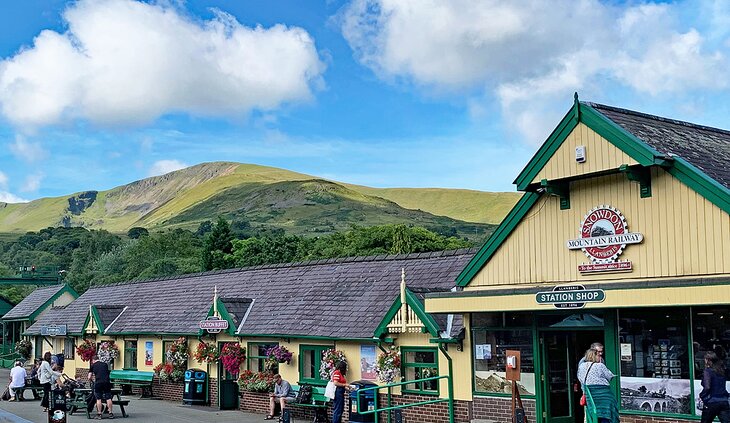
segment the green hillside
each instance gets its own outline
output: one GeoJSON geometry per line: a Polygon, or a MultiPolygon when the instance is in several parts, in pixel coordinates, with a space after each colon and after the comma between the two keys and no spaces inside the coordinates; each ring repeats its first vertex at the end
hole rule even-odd
{"type": "Polygon", "coordinates": [[[221,215],[248,221],[254,226],[281,228],[293,233],[327,233],[348,228],[354,224],[366,226],[390,223],[406,223],[428,227],[443,233],[449,231],[475,238],[489,231],[492,224],[499,222],[519,198],[517,194],[444,189],[392,188],[385,189],[345,184],[273,167],[225,162],[214,162],[201,164],[163,175],[144,179],[105,191],[87,191],[61,197],[45,198],[22,204],[0,204],[0,233],[20,233],[52,226],[102,228],[114,232],[124,232],[135,225],[154,229],[173,227],[191,227],[221,215]]]}

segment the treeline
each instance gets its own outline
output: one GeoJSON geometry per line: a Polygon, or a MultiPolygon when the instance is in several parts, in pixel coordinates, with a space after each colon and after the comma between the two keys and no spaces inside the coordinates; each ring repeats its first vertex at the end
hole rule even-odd
{"type": "MultiPolygon", "coordinates": [[[[0,241],[0,275],[13,275],[18,267],[23,265],[56,266],[66,270],[66,281],[81,293],[91,286],[136,279],[143,279],[220,269],[338,257],[437,251],[473,246],[469,241],[440,235],[423,228],[403,225],[389,225],[370,227],[355,227],[345,232],[312,238],[286,234],[280,230],[253,232],[245,222],[228,222],[220,217],[216,222],[203,222],[195,232],[183,229],[177,229],[160,232],[150,232],[143,228],[131,228],[125,238],[102,230],[89,230],[82,228],[50,228],[24,234],[13,241],[0,241]]],[[[32,287],[10,286],[0,288],[0,294],[12,301],[19,301],[31,291],[32,287]]]]}

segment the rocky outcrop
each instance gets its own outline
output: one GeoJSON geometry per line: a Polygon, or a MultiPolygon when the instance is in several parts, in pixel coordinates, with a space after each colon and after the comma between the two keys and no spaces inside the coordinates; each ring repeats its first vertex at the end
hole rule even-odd
{"type": "Polygon", "coordinates": [[[70,213],[77,216],[84,212],[88,208],[94,203],[98,195],[98,191],[86,191],[74,196],[68,198],[69,205],[67,209],[70,213]]]}

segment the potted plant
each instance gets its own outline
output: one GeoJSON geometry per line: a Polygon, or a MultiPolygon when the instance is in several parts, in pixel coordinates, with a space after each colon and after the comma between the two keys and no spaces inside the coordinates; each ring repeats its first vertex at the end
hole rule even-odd
{"type": "Polygon", "coordinates": [[[104,341],[99,345],[99,349],[97,353],[99,360],[107,364],[112,364],[119,356],[119,349],[115,342],[110,340],[111,341],[104,341]]]}
{"type": "Polygon", "coordinates": [[[30,341],[26,339],[22,339],[16,343],[15,348],[15,352],[19,355],[25,360],[27,360],[31,357],[32,345],[30,341]]]}
{"type": "Polygon", "coordinates": [[[241,374],[238,380],[238,384],[241,390],[252,392],[272,392],[274,387],[274,374],[269,372],[252,372],[248,370],[244,370],[241,374]]]}
{"type": "Polygon", "coordinates": [[[88,339],[84,339],[82,343],[77,346],[76,351],[77,355],[79,355],[84,362],[90,361],[92,357],[96,354],[96,348],[95,343],[88,339]]]}
{"type": "Polygon", "coordinates": [[[186,338],[180,337],[171,344],[170,345],[165,352],[165,362],[160,364],[154,368],[154,372],[157,374],[161,381],[175,382],[179,382],[183,380],[185,371],[187,367],[189,355],[188,351],[186,338]]]}
{"type": "Polygon", "coordinates": [[[387,383],[391,383],[397,380],[400,376],[401,356],[399,349],[392,345],[388,350],[379,354],[375,367],[375,372],[379,381],[387,383]]]}
{"type": "Polygon", "coordinates": [[[246,356],[246,349],[237,342],[225,343],[220,352],[220,359],[225,370],[233,375],[239,375],[241,365],[245,362],[246,356]]]}
{"type": "Polygon", "coordinates": [[[319,371],[321,379],[326,380],[331,380],[332,374],[334,372],[335,368],[339,362],[343,362],[347,363],[347,360],[343,351],[333,349],[329,349],[322,352],[322,358],[320,367],[319,371]]]}
{"type": "Polygon", "coordinates": [[[208,343],[204,341],[200,341],[198,345],[194,354],[194,358],[201,363],[213,363],[217,362],[219,357],[219,353],[218,349],[214,343],[208,343]]]}

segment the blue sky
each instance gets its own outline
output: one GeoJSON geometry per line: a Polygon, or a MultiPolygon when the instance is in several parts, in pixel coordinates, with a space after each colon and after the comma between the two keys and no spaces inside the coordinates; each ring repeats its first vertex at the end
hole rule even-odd
{"type": "Polygon", "coordinates": [[[383,187],[443,187],[511,192],[511,181],[571,105],[574,90],[584,99],[728,129],[730,9],[725,1],[662,2],[538,1],[531,2],[392,0],[318,1],[183,1],[136,2],[131,0],[37,1],[0,3],[0,201],[21,201],[91,189],[105,189],[200,162],[225,160],[276,166],[346,182],[383,187]]]}

